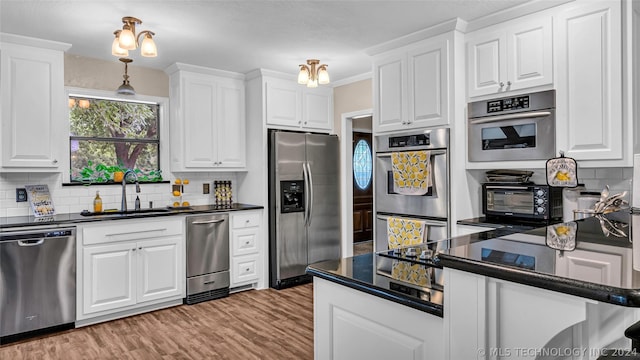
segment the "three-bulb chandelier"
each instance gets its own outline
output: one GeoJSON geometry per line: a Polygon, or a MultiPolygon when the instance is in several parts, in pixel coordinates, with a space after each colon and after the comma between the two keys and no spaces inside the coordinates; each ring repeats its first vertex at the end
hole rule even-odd
{"type": "Polygon", "coordinates": [[[136,24],[142,24],[142,21],[134,17],[123,17],[122,19],[123,25],[122,30],[117,30],[114,32],[115,38],[112,44],[112,55],[120,57],[129,55],[128,50],[134,50],[140,45],[141,51],[141,55],[144,57],[157,57],[157,49],[152,37],[156,34],[148,30],[142,31],[136,35],[135,28],[136,24]],[[141,45],[140,42],[140,37],[144,35],[141,45]]]}
{"type": "Polygon", "coordinates": [[[307,87],[314,88],[318,86],[318,84],[327,84],[330,82],[326,64],[319,65],[320,61],[316,59],[310,59],[306,61],[308,65],[303,64],[299,65],[300,67],[300,71],[298,75],[298,84],[307,84],[307,87]]]}

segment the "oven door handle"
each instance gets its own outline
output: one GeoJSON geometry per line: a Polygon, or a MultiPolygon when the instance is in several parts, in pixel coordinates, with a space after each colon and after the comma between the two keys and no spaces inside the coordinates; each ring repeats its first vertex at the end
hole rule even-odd
{"type": "MultiPolygon", "coordinates": [[[[404,216],[401,217],[404,218],[415,220],[419,220],[423,222],[426,226],[445,227],[447,226],[447,223],[443,221],[432,221],[424,219],[418,218],[411,218],[404,216]]],[[[380,215],[376,215],[377,219],[382,220],[387,220],[394,216],[380,215]]]]}
{"type": "Polygon", "coordinates": [[[509,120],[514,120],[531,118],[546,117],[551,115],[551,112],[547,111],[541,111],[539,112],[529,112],[513,114],[493,116],[489,117],[472,120],[468,123],[475,125],[476,124],[481,124],[509,120]]]}
{"type": "MultiPolygon", "coordinates": [[[[433,157],[441,155],[446,155],[448,151],[444,150],[434,150],[424,149],[425,151],[429,151],[432,158],[433,157]]],[[[392,152],[379,152],[375,155],[379,158],[387,157],[391,157],[392,152]]],[[[397,152],[416,151],[422,151],[420,150],[416,150],[398,149],[397,152]]]]}

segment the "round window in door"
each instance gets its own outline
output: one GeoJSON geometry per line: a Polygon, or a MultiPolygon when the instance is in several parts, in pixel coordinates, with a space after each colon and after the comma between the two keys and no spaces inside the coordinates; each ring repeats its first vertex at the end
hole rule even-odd
{"type": "Polygon", "coordinates": [[[353,152],[353,172],[356,185],[360,190],[366,190],[370,186],[372,177],[372,155],[371,148],[366,140],[360,139],[357,143],[353,152]]]}

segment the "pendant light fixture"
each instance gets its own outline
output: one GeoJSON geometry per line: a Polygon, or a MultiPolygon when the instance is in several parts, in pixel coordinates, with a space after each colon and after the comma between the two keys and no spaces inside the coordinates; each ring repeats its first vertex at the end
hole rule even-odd
{"type": "Polygon", "coordinates": [[[318,86],[318,84],[324,85],[330,83],[329,75],[327,69],[328,65],[324,64],[320,65],[320,61],[316,59],[307,59],[307,65],[303,64],[300,64],[300,71],[298,75],[298,84],[307,84],[307,87],[314,88],[318,86]]]}
{"type": "Polygon", "coordinates": [[[115,38],[112,44],[112,55],[117,56],[129,56],[128,50],[134,50],[139,46],[140,46],[142,57],[157,57],[157,48],[153,39],[155,33],[148,30],[142,31],[136,35],[136,31],[135,28],[136,24],[142,24],[142,21],[134,17],[127,16],[122,18],[123,26],[121,30],[117,30],[114,32],[115,38]],[[140,38],[143,36],[142,43],[140,43],[140,38]]]}
{"type": "Polygon", "coordinates": [[[133,62],[133,60],[128,58],[120,58],[119,60],[125,64],[125,72],[123,76],[124,79],[122,85],[120,85],[116,91],[117,94],[126,95],[135,95],[135,91],[133,87],[129,84],[129,77],[127,72],[129,63],[133,62]]]}

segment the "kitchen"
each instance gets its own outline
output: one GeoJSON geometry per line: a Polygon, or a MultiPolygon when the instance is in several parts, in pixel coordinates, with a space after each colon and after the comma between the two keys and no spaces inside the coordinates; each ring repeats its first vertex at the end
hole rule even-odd
{"type": "MultiPolygon", "coordinates": [[[[633,102],[622,102],[626,105],[622,110],[612,105],[608,110],[624,111],[626,120],[611,128],[620,137],[618,153],[609,156],[623,160],[582,160],[587,159],[605,159],[602,154],[579,158],[579,151],[566,153],[580,160],[579,179],[591,189],[602,189],[606,183],[619,190],[628,190],[632,171],[632,131],[629,105],[633,102]]],[[[485,169],[506,167],[544,169],[544,162],[511,164],[503,163],[478,164],[468,162],[464,151],[452,151],[450,176],[452,180],[450,206],[451,222],[480,215],[480,201],[479,190],[485,169]]],[[[54,192],[54,200],[59,213],[78,212],[89,207],[95,193],[86,189],[79,190],[61,186],[60,175],[28,173],[8,173],[2,172],[2,186],[5,196],[0,215],[5,216],[25,215],[30,209],[22,203],[15,204],[14,194],[15,188],[34,183],[47,183],[54,192]]],[[[262,193],[250,190],[263,187],[267,174],[263,165],[257,164],[256,157],[247,156],[247,167],[255,170],[259,176],[252,176],[254,172],[215,171],[209,172],[181,172],[178,177],[191,179],[191,184],[185,186],[184,196],[193,204],[202,205],[211,197],[200,195],[201,182],[230,179],[233,183],[238,202],[262,205],[268,204],[266,188],[262,193]]],[[[122,66],[115,61],[107,63],[65,54],[65,85],[75,88],[113,90],[122,79],[122,66]],[[96,67],[105,68],[98,76],[93,71],[96,67]]],[[[451,126],[451,149],[464,148],[466,115],[464,111],[467,101],[463,91],[465,79],[460,73],[449,71],[447,79],[446,97],[442,98],[446,105],[440,107],[442,113],[427,118],[431,121],[415,126],[451,126]]],[[[341,118],[343,114],[364,109],[374,109],[379,105],[377,98],[386,94],[376,94],[375,77],[335,87],[333,91],[333,122],[328,126],[335,133],[344,126],[341,118]],[[355,102],[349,90],[356,87],[360,89],[368,89],[369,93],[355,94],[355,102]]],[[[169,97],[169,80],[164,72],[138,67],[134,64],[130,66],[131,83],[140,94],[169,97]]],[[[459,30],[466,24],[460,21],[455,24],[449,24],[447,30],[431,29],[420,35],[424,37],[437,37],[440,32],[451,32],[437,40],[451,43],[449,58],[458,67],[465,67],[463,32],[459,30]]],[[[151,201],[162,206],[172,199],[168,193],[166,184],[154,185],[146,184],[140,194],[144,205],[151,201]]],[[[253,119],[262,119],[265,115],[253,110],[261,106],[247,106],[247,138],[261,138],[262,126],[251,126],[253,119]]],[[[247,76],[247,101],[251,101],[250,92],[261,88],[263,78],[270,74],[263,72],[247,76]]],[[[120,189],[105,187],[106,202],[109,207],[119,202],[120,189]]],[[[265,153],[264,142],[247,140],[247,154],[265,153]]],[[[558,91],[558,104],[563,95],[560,91],[565,80],[560,74],[565,74],[556,69],[556,79],[551,83],[558,91]]],[[[387,132],[402,129],[402,125],[374,124],[374,132],[387,132]]],[[[394,46],[407,45],[401,43],[370,49],[370,55],[383,54],[394,46]]],[[[470,24],[464,32],[479,34],[477,30],[483,28],[482,23],[470,24]]],[[[572,132],[565,128],[569,123],[558,123],[557,133],[566,135],[572,132]]],[[[619,89],[608,95],[617,101],[623,101],[619,89]]],[[[350,256],[349,244],[343,244],[343,256],[350,256]]],[[[451,236],[462,230],[462,226],[451,226],[451,236]]],[[[264,276],[256,287],[265,288],[267,280],[264,276]]],[[[263,274],[267,274],[267,261],[263,260],[263,274]]],[[[388,114],[383,107],[382,112],[374,111],[374,113],[388,114]]],[[[554,46],[562,47],[560,43],[554,41],[554,46]]],[[[549,83],[538,87],[552,87],[549,83]]],[[[536,182],[545,181],[538,176],[536,182]]],[[[188,68],[177,71],[194,71],[188,68]]]]}

